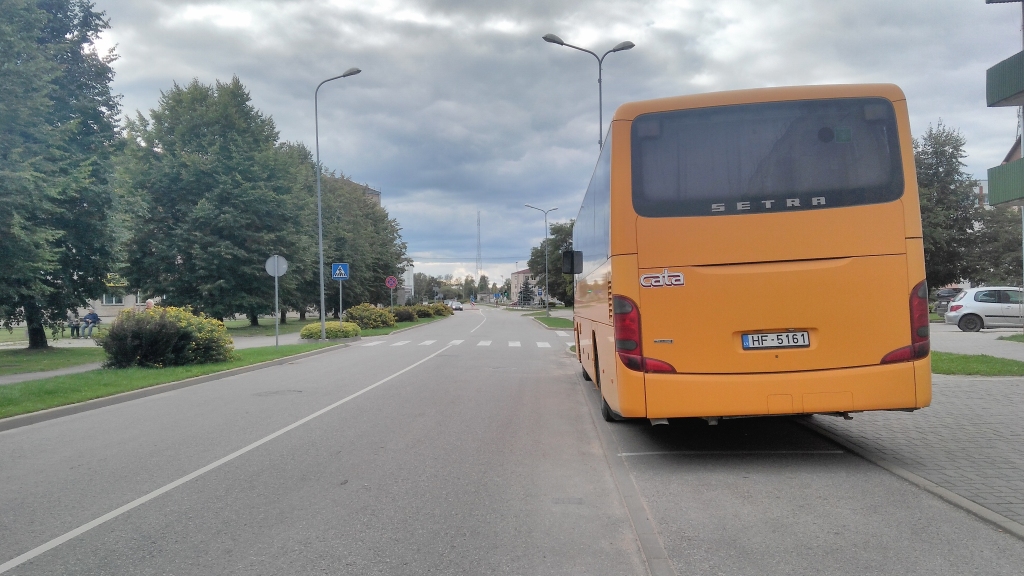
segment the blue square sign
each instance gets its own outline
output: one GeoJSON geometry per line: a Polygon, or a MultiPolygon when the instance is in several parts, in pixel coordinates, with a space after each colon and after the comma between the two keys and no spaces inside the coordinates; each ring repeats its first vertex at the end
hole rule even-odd
{"type": "Polygon", "coordinates": [[[347,280],[349,277],[349,263],[332,263],[331,276],[333,280],[347,280]]]}

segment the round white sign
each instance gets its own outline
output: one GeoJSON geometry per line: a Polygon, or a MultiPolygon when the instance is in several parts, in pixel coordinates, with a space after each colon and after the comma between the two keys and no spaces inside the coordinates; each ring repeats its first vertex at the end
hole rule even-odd
{"type": "Polygon", "coordinates": [[[284,257],[277,255],[273,255],[266,260],[265,267],[267,273],[273,277],[278,277],[284,275],[288,269],[288,262],[284,257]]]}

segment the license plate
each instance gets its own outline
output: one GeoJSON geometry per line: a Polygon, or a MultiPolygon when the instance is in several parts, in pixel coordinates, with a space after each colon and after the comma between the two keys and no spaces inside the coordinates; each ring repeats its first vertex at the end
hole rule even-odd
{"type": "Polygon", "coordinates": [[[809,333],[806,331],[786,331],[788,332],[745,334],[742,335],[742,341],[743,349],[747,350],[752,349],[775,348],[798,348],[809,347],[809,333]]]}

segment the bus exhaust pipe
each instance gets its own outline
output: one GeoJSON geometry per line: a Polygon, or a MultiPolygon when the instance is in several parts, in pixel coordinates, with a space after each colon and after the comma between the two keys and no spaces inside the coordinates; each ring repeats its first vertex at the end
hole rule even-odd
{"type": "Polygon", "coordinates": [[[669,423],[668,419],[662,418],[656,418],[652,419],[649,419],[652,426],[663,425],[668,425],[669,423]]]}

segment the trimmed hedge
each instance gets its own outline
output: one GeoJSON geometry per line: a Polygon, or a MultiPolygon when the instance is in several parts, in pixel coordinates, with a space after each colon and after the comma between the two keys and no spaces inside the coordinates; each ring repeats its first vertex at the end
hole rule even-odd
{"type": "Polygon", "coordinates": [[[172,307],[165,307],[144,311],[123,310],[107,330],[97,336],[97,341],[103,348],[107,356],[104,366],[113,368],[140,367],[158,367],[223,362],[233,358],[233,343],[223,323],[202,314],[196,315],[185,309],[172,307]]]}
{"type": "MultiPolygon", "coordinates": [[[[349,338],[360,336],[361,332],[360,328],[357,324],[350,322],[329,321],[325,323],[326,338],[330,339],[349,338]]],[[[300,339],[319,339],[320,335],[320,323],[312,323],[303,327],[300,333],[300,339]]]]}
{"type": "Polygon", "coordinates": [[[403,306],[399,307],[395,307],[392,312],[397,322],[413,322],[417,321],[417,315],[411,306],[403,306]]]}
{"type": "Polygon", "coordinates": [[[434,316],[445,317],[453,314],[454,312],[450,307],[445,304],[439,303],[435,303],[428,305],[434,316]]]}
{"type": "Polygon", "coordinates": [[[434,314],[430,307],[425,305],[416,305],[412,307],[415,314],[418,318],[430,318],[434,317],[434,314]]]}
{"type": "Polygon", "coordinates": [[[383,309],[379,309],[369,303],[365,303],[352,307],[345,311],[345,321],[357,323],[361,329],[369,329],[394,326],[396,322],[395,316],[388,311],[383,309]]]}

